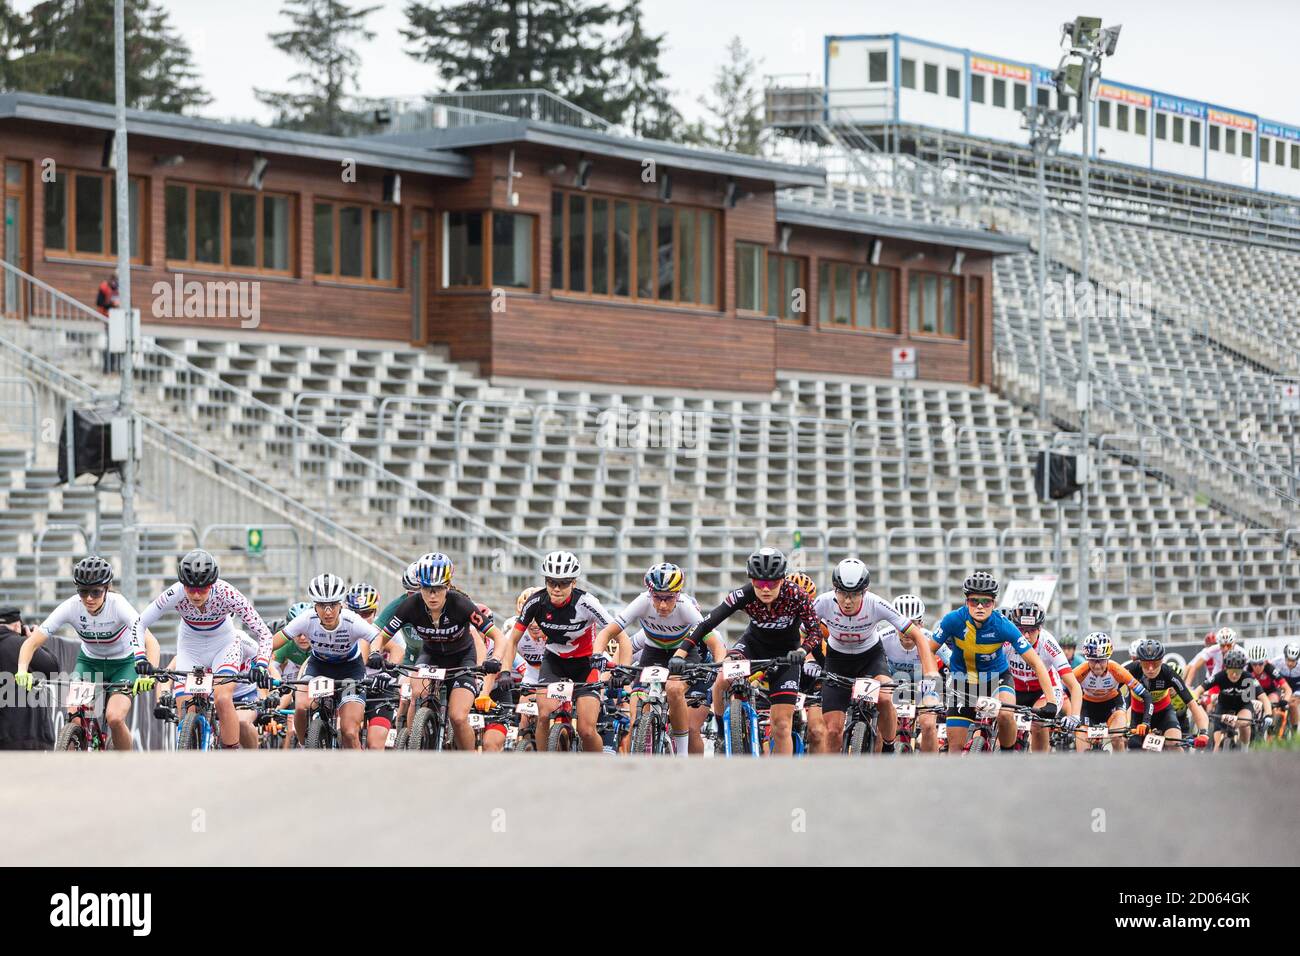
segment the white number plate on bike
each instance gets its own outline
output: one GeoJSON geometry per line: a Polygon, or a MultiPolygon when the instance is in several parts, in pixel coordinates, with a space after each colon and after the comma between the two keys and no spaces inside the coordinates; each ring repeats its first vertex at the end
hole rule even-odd
{"type": "Polygon", "coordinates": [[[548,685],[547,696],[552,699],[571,700],[573,695],[574,685],[573,681],[562,681],[552,683],[548,685]]]}
{"type": "Polygon", "coordinates": [[[478,730],[484,728],[484,718],[482,714],[472,713],[468,715],[470,728],[478,730]]]}
{"type": "Polygon", "coordinates": [[[1029,715],[1022,713],[1017,713],[1015,718],[1017,730],[1029,730],[1032,724],[1032,720],[1029,715]]]}
{"type": "Polygon", "coordinates": [[[95,698],[96,683],[91,682],[75,681],[70,684],[67,706],[74,707],[93,706],[95,698]]]}
{"type": "Polygon", "coordinates": [[[729,679],[747,677],[750,673],[750,662],[746,660],[724,661],[722,668],[722,677],[729,679]]]}
{"type": "Polygon", "coordinates": [[[517,740],[519,733],[519,731],[517,727],[512,726],[507,728],[507,741],[513,742],[517,740]]]}
{"type": "Polygon", "coordinates": [[[309,698],[314,699],[333,696],[334,691],[334,682],[332,678],[324,676],[318,676],[311,679],[308,685],[309,698]]]}
{"type": "Polygon", "coordinates": [[[385,741],[385,749],[393,749],[395,746],[398,734],[397,728],[390,728],[385,741]]]}
{"type": "Polygon", "coordinates": [[[1087,731],[1087,735],[1089,739],[1098,739],[1105,738],[1109,733],[1109,728],[1105,725],[1089,725],[1087,731]]]}
{"type": "Polygon", "coordinates": [[[796,708],[801,711],[805,710],[806,702],[806,694],[800,692],[797,697],[796,708]]]}
{"type": "Polygon", "coordinates": [[[538,707],[535,701],[530,700],[528,701],[522,701],[517,704],[515,708],[515,712],[527,716],[538,716],[538,707]]]}
{"type": "Polygon", "coordinates": [[[857,678],[854,683],[852,694],[852,700],[863,700],[873,704],[877,703],[881,686],[879,682],[870,678],[857,678]]]}
{"type": "Polygon", "coordinates": [[[403,683],[400,688],[400,698],[403,700],[409,700],[412,695],[411,686],[407,683],[403,683]]]}
{"type": "Polygon", "coordinates": [[[1165,743],[1164,735],[1148,733],[1145,737],[1143,742],[1142,749],[1157,752],[1162,751],[1165,743]]]}
{"type": "Polygon", "coordinates": [[[940,721],[937,725],[937,736],[941,739],[947,739],[947,727],[946,722],[940,721]]]}
{"type": "Polygon", "coordinates": [[[645,667],[641,672],[640,678],[643,683],[665,683],[669,678],[669,670],[665,667],[645,667]]]}
{"type": "Polygon", "coordinates": [[[192,675],[186,680],[186,689],[191,695],[198,696],[211,696],[213,691],[213,676],[210,672],[205,674],[201,680],[195,680],[192,675]]]}
{"type": "Polygon", "coordinates": [[[991,719],[997,716],[1001,708],[1002,704],[1000,700],[994,697],[982,697],[977,697],[975,708],[976,717],[979,719],[991,719]]]}
{"type": "Polygon", "coordinates": [[[445,668],[432,668],[426,665],[419,665],[416,676],[420,679],[445,680],[446,672],[445,668]]]}
{"type": "Polygon", "coordinates": [[[910,719],[915,717],[916,713],[916,705],[911,703],[896,705],[897,716],[901,719],[910,719]]]}

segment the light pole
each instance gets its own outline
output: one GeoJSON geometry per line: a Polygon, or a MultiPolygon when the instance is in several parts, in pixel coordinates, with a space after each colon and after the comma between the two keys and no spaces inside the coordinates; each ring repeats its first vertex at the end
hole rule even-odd
{"type": "Polygon", "coordinates": [[[117,208],[116,227],[120,306],[126,318],[125,352],[121,365],[119,413],[127,423],[127,449],[122,471],[122,582],[124,596],[134,605],[138,603],[135,521],[135,433],[133,410],[134,325],[131,308],[130,237],[130,216],[126,110],[126,84],[124,0],[114,0],[115,37],[115,124],[116,204],[117,208]]]}
{"type": "Polygon", "coordinates": [[[1048,158],[1056,155],[1062,135],[1072,129],[1077,121],[1069,112],[1032,104],[1023,108],[1023,128],[1029,132],[1030,140],[1037,164],[1039,245],[1038,256],[1038,320],[1039,334],[1038,401],[1040,420],[1047,420],[1046,391],[1046,356],[1048,348],[1045,295],[1046,287],[1046,198],[1045,165],[1048,158]]]}
{"type": "Polygon", "coordinates": [[[1076,405],[1080,418],[1080,449],[1076,476],[1081,488],[1080,501],[1077,629],[1082,636],[1090,631],[1090,527],[1088,486],[1091,479],[1089,421],[1091,403],[1089,338],[1090,318],[1097,297],[1089,294],[1089,252],[1090,228],[1088,183],[1089,179],[1091,110],[1090,106],[1093,83],[1100,78],[1102,58],[1114,54],[1121,26],[1102,28],[1100,18],[1081,16],[1062,25],[1062,41],[1067,50],[1056,75],[1058,94],[1071,88],[1077,93],[1082,134],[1081,201],[1081,260],[1080,275],[1085,307],[1076,310],[1080,323],[1080,374],[1077,386],[1076,405]],[[1080,63],[1066,64],[1071,57],[1079,57],[1080,63]]]}

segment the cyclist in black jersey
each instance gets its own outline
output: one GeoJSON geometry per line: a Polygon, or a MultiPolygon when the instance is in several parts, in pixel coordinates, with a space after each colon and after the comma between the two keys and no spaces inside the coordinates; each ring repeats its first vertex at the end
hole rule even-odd
{"type": "MultiPolygon", "coordinates": [[[[383,662],[381,655],[388,640],[405,626],[423,643],[416,664],[445,669],[476,667],[481,664],[486,672],[499,671],[500,663],[488,658],[482,640],[476,640],[474,631],[499,642],[500,634],[490,613],[486,615],[468,595],[450,587],[454,568],[449,558],[439,552],[422,557],[418,573],[420,591],[405,598],[378,625],[380,632],[368,666],[379,668],[383,662]]],[[[468,719],[477,688],[475,674],[467,673],[452,677],[448,703],[448,715],[457,749],[469,752],[475,750],[475,735],[468,719]]],[[[428,680],[411,676],[411,702],[419,701],[428,689],[428,680]]]]}
{"type": "MultiPolygon", "coordinates": [[[[1248,748],[1256,718],[1270,718],[1271,710],[1267,694],[1263,693],[1258,681],[1247,672],[1246,653],[1239,648],[1235,648],[1223,656],[1224,667],[1209,680],[1201,682],[1193,691],[1193,697],[1198,698],[1210,687],[1216,687],[1219,692],[1213,715],[1221,725],[1235,726],[1241,746],[1248,748]]],[[[1221,749],[1224,739],[1223,730],[1216,728],[1214,734],[1214,750],[1221,749]]]]}
{"type": "MultiPolygon", "coordinates": [[[[788,568],[785,556],[776,548],[764,547],[750,556],[747,563],[749,584],[733,591],[684,639],[670,662],[670,672],[681,673],[692,650],[725,620],[738,611],[744,611],[751,621],[727,656],[742,659],[782,658],[784,663],[768,669],[770,712],[770,734],[774,753],[787,755],[793,752],[792,727],[794,710],[798,698],[803,663],[813,642],[822,640],[822,624],[807,594],[785,576],[788,568]],[[808,647],[801,642],[801,627],[807,636],[808,647]]],[[[719,677],[724,693],[731,682],[719,677]]]]}
{"type": "Polygon", "coordinates": [[[1196,723],[1197,730],[1195,745],[1199,748],[1205,746],[1208,740],[1208,716],[1182,680],[1164,660],[1164,645],[1156,638],[1143,638],[1134,649],[1134,658],[1124,668],[1142,683],[1147,691],[1145,698],[1134,696],[1130,703],[1133,719],[1138,722],[1127,748],[1134,751],[1143,747],[1143,731],[1160,734],[1170,740],[1182,740],[1183,733],[1173,701],[1174,694],[1188,703],[1187,707],[1196,723]]]}

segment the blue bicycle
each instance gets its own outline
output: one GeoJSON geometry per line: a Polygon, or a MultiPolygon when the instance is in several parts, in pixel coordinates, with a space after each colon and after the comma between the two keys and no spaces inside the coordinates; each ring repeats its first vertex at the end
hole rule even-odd
{"type": "MultiPolygon", "coordinates": [[[[725,756],[751,756],[757,758],[763,753],[766,740],[765,695],[749,678],[754,672],[785,663],[783,659],[747,660],[743,659],[696,665],[686,669],[687,677],[705,673],[719,673],[730,680],[727,695],[727,703],[722,720],[722,735],[725,756]]],[[[795,753],[803,753],[802,741],[796,733],[794,739],[795,753]]]]}

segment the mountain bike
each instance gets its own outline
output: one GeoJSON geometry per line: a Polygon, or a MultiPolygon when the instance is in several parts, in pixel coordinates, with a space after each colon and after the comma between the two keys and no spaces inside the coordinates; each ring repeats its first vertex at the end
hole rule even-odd
{"type": "Polygon", "coordinates": [[[427,682],[426,689],[420,699],[411,701],[414,712],[409,735],[403,742],[401,749],[437,751],[454,748],[454,740],[448,712],[448,699],[452,682],[463,674],[483,674],[482,666],[449,668],[435,668],[424,665],[385,665],[385,670],[394,670],[427,682]]]}
{"type": "MultiPolygon", "coordinates": [[[[111,737],[106,720],[102,719],[100,711],[96,706],[97,693],[101,688],[105,702],[114,693],[132,693],[133,682],[126,681],[98,684],[92,681],[69,681],[69,693],[66,705],[69,709],[66,714],[66,722],[59,733],[54,746],[55,752],[74,751],[102,751],[111,749],[111,737]]],[[[57,682],[43,681],[33,687],[55,686],[57,682]]]]}

